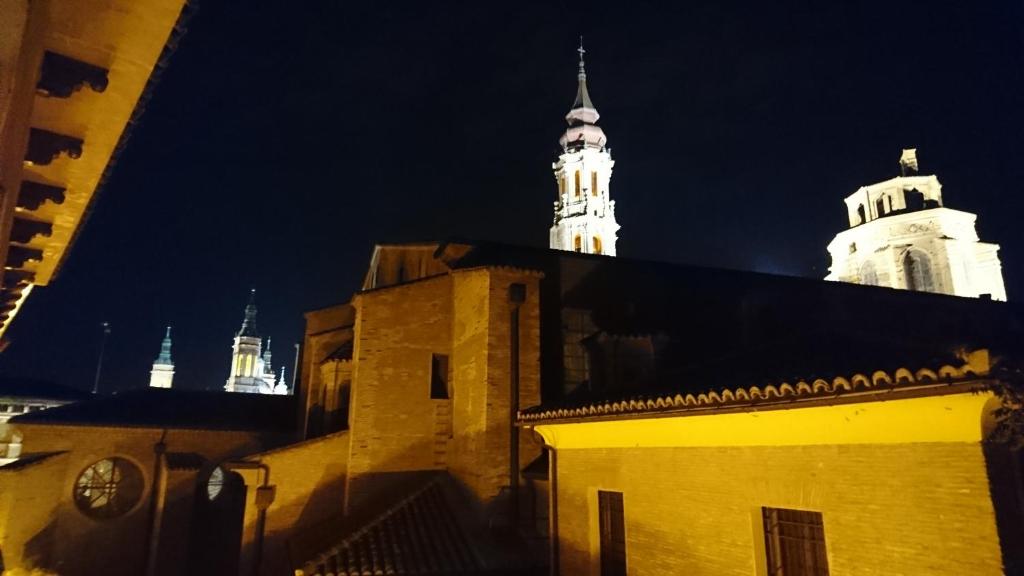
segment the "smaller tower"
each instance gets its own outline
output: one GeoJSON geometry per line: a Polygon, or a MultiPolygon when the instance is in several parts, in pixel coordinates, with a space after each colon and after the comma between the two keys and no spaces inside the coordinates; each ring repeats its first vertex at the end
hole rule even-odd
{"type": "Polygon", "coordinates": [[[168,326],[162,343],[160,352],[153,365],[149,386],[157,388],[171,388],[174,372],[174,367],[171,355],[171,327],[168,326]]]}
{"type": "Polygon", "coordinates": [[[885,181],[862,187],[845,199],[850,227],[837,235],[827,248],[833,261],[826,279],[846,282],[970,297],[982,297],[1005,301],[1006,293],[996,244],[981,242],[976,231],[976,215],[946,207],[943,202],[940,183],[935,175],[920,174],[916,149],[905,149],[900,159],[900,175],[885,181]]]}
{"type": "Polygon", "coordinates": [[[277,384],[273,389],[273,394],[283,395],[287,395],[291,393],[287,385],[285,377],[285,366],[282,366],[280,370],[280,378],[277,384]]]}
{"type": "Polygon", "coordinates": [[[275,375],[272,369],[271,340],[268,336],[266,343],[266,346],[263,352],[262,359],[260,363],[261,376],[262,376],[265,386],[262,390],[264,392],[273,391],[275,384],[275,375]]]}
{"type": "Polygon", "coordinates": [[[264,382],[262,376],[261,339],[256,329],[255,319],[257,311],[255,303],[255,289],[253,289],[246,307],[243,322],[234,339],[232,359],[229,375],[224,389],[229,392],[239,392],[256,393],[260,392],[260,387],[264,382]]]}

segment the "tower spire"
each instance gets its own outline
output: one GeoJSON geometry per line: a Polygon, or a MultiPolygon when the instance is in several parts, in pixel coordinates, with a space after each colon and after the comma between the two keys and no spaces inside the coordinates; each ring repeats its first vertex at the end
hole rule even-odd
{"type": "Polygon", "coordinates": [[[174,365],[171,356],[171,327],[167,326],[164,339],[162,340],[160,352],[153,364],[149,386],[153,388],[171,388],[174,374],[174,365]]]}
{"type": "Polygon", "coordinates": [[[156,360],[155,364],[173,365],[171,357],[171,327],[167,325],[166,329],[165,336],[161,344],[161,350],[156,360]]]}
{"type": "Polygon", "coordinates": [[[577,76],[578,82],[578,87],[577,94],[570,111],[566,118],[570,125],[577,123],[587,123],[591,124],[596,122],[599,116],[590,98],[586,81],[587,77],[585,67],[584,55],[586,51],[583,44],[583,37],[581,34],[580,39],[580,44],[576,51],[579,55],[578,72],[577,76]]]}
{"type": "Polygon", "coordinates": [[[256,329],[255,320],[257,310],[255,302],[255,289],[253,288],[250,293],[250,297],[246,307],[244,319],[241,327],[237,335],[240,336],[249,336],[254,337],[258,336],[256,329]]]}

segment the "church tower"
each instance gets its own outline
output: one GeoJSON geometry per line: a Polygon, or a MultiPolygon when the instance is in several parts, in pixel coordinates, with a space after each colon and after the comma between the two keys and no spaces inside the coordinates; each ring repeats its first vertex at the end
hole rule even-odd
{"type": "Polygon", "coordinates": [[[616,244],[619,227],[614,215],[615,202],[610,199],[609,186],[613,165],[610,149],[606,148],[607,139],[602,129],[596,125],[599,115],[589,96],[583,57],[584,51],[582,41],[579,49],[578,88],[574,103],[565,118],[569,126],[560,138],[562,153],[552,166],[558,187],[558,198],[554,204],[554,220],[550,232],[550,248],[592,254],[616,255],[616,244]]]}
{"type": "Polygon", "coordinates": [[[976,215],[943,206],[940,184],[935,175],[919,175],[916,149],[904,150],[900,162],[900,176],[861,188],[846,198],[850,228],[838,234],[828,247],[832,262],[827,279],[854,283],[939,293],[968,297],[986,297],[1005,302],[1006,293],[996,244],[980,242],[975,227],[976,215]]]}
{"type": "Polygon", "coordinates": [[[161,350],[153,365],[149,386],[157,388],[171,388],[174,372],[173,362],[171,356],[171,327],[167,326],[164,340],[161,345],[161,350]]]}
{"type": "Polygon", "coordinates": [[[259,393],[261,386],[266,386],[263,377],[263,359],[261,355],[262,341],[256,330],[255,319],[257,311],[255,303],[255,289],[250,292],[250,298],[245,310],[244,318],[240,329],[234,339],[230,374],[224,389],[229,392],[236,392],[259,393]]]}

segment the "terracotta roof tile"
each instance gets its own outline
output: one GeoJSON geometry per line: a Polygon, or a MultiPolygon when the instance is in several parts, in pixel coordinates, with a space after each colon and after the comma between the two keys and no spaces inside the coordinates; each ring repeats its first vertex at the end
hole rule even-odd
{"type": "Polygon", "coordinates": [[[985,349],[964,353],[964,364],[959,367],[944,365],[936,370],[923,368],[916,371],[900,368],[890,373],[881,370],[844,377],[768,385],[707,390],[699,393],[668,393],[663,395],[634,397],[621,399],[588,401],[549,406],[536,406],[519,412],[518,421],[527,425],[532,422],[589,418],[614,417],[620,415],[673,412],[695,412],[728,408],[742,409],[797,401],[831,398],[861,392],[916,388],[970,380],[988,375],[991,368],[989,351],[985,349]]]}
{"type": "Polygon", "coordinates": [[[480,573],[481,567],[443,494],[438,480],[434,480],[376,518],[296,573],[308,576],[327,576],[400,575],[410,574],[425,575],[464,575],[480,573]]]}

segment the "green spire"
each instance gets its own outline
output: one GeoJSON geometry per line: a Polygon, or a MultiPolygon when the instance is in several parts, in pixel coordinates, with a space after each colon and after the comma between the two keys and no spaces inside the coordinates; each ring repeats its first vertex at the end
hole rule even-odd
{"type": "Polygon", "coordinates": [[[171,328],[169,325],[166,329],[166,333],[161,345],[161,350],[159,355],[154,363],[157,364],[174,366],[171,356],[171,328]]]}

